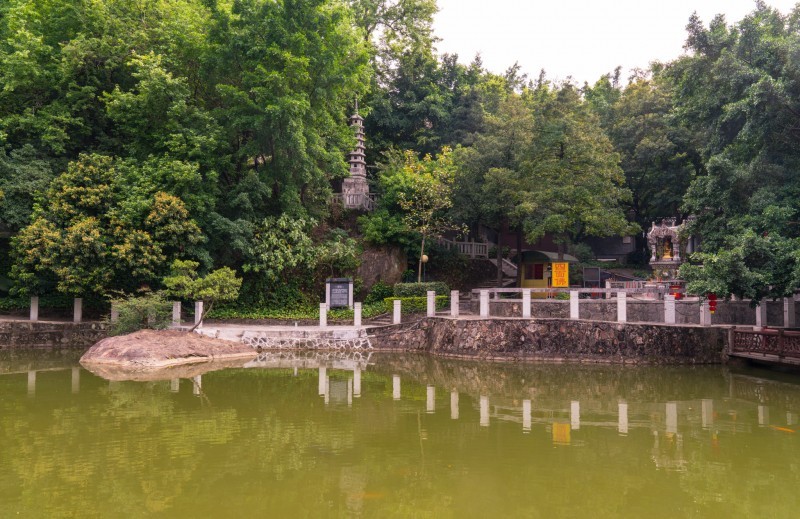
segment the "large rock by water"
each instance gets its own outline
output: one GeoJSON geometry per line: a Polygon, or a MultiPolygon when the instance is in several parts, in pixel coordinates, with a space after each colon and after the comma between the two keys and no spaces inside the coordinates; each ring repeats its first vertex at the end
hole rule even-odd
{"type": "Polygon", "coordinates": [[[204,336],[194,333],[175,331],[141,330],[131,334],[106,338],[96,343],[80,359],[81,364],[88,368],[99,367],[106,370],[110,366],[126,370],[147,370],[192,363],[249,358],[255,357],[256,353],[251,346],[229,341],[204,336]]]}

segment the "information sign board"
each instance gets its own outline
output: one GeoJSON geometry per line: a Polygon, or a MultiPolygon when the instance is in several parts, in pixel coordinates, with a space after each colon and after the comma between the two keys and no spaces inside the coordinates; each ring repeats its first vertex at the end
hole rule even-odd
{"type": "Polygon", "coordinates": [[[349,307],[350,297],[350,290],[352,281],[348,278],[335,278],[327,280],[329,291],[329,308],[344,308],[349,307]]]}

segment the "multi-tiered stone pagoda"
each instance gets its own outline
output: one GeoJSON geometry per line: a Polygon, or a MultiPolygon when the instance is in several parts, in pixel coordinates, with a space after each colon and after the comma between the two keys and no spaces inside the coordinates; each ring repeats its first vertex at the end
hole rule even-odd
{"type": "Polygon", "coordinates": [[[342,202],[345,208],[368,211],[373,209],[375,196],[369,193],[369,187],[366,176],[366,168],[364,120],[358,113],[358,106],[356,102],[355,113],[350,117],[349,124],[354,128],[357,142],[355,149],[349,154],[350,176],[343,181],[342,190],[342,202]]]}

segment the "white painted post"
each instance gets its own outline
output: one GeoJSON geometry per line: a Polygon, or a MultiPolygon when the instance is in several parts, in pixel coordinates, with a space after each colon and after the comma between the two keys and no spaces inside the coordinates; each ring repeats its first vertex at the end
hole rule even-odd
{"type": "Polygon", "coordinates": [[[676,324],[676,307],[675,296],[668,294],[664,296],[664,320],[665,324],[676,324]]]}
{"type": "Polygon", "coordinates": [[[624,435],[628,434],[628,406],[627,402],[620,401],[618,404],[618,433],[624,435]]]}
{"type": "Polygon", "coordinates": [[[202,327],[203,305],[204,305],[203,301],[196,301],[195,303],[194,318],[194,322],[198,329],[202,327]]]}
{"type": "Polygon", "coordinates": [[[677,402],[666,402],[666,432],[674,434],[678,432],[678,419],[677,402]]]}
{"type": "Polygon", "coordinates": [[[402,307],[401,309],[402,301],[398,299],[393,300],[393,324],[401,324],[402,307]]]}
{"type": "Polygon", "coordinates": [[[361,368],[357,367],[355,369],[354,367],[353,386],[354,397],[361,397],[361,368]]]}
{"type": "Polygon", "coordinates": [[[32,296],[30,299],[30,321],[38,321],[39,311],[39,296],[32,296]]]}
{"type": "Polygon", "coordinates": [[[527,319],[531,319],[531,293],[530,289],[523,289],[522,294],[522,317],[527,319]]]}
{"type": "Polygon", "coordinates": [[[489,317],[489,292],[486,290],[480,290],[480,317],[489,317]]]}
{"type": "Polygon", "coordinates": [[[111,303],[110,319],[113,324],[119,320],[119,310],[115,303],[111,303]]]}
{"type": "Polygon", "coordinates": [[[178,301],[173,302],[172,317],[172,325],[176,327],[181,326],[181,303],[178,301]]]}
{"type": "Polygon", "coordinates": [[[459,420],[459,395],[458,391],[453,390],[451,393],[450,403],[451,413],[451,420],[459,420]]]}
{"type": "Polygon", "coordinates": [[[347,403],[348,407],[352,407],[353,395],[353,382],[352,378],[348,378],[347,385],[347,403]]]}
{"type": "Polygon", "coordinates": [[[354,314],[354,327],[362,327],[362,303],[358,302],[353,304],[354,314]]]}
{"type": "MultiPolygon", "coordinates": [[[[489,408],[489,400],[488,396],[481,395],[479,409],[480,407],[480,426],[484,427],[488,427],[490,425],[489,408]]],[[[488,298],[488,291],[487,296],[488,298]]]]}
{"type": "Polygon", "coordinates": [[[71,393],[75,394],[79,393],[80,387],[80,373],[81,367],[73,367],[71,374],[71,393]]]}
{"type": "Polygon", "coordinates": [[[617,322],[627,322],[627,294],[624,292],[617,292],[617,322]]]}
{"type": "Polygon", "coordinates": [[[713,399],[701,399],[701,420],[702,428],[706,429],[712,426],[714,422],[713,411],[713,399]]]}
{"type": "Polygon", "coordinates": [[[769,415],[769,407],[762,405],[758,405],[757,409],[758,413],[758,426],[764,426],[769,425],[770,420],[769,415]]]}
{"type": "Polygon", "coordinates": [[[354,304],[354,300],[353,283],[352,278],[349,283],[349,287],[348,288],[349,292],[348,299],[348,306],[353,309],[354,304]]]}
{"type": "Polygon", "coordinates": [[[325,303],[326,307],[326,308],[330,308],[330,290],[331,286],[330,282],[326,281],[325,303]]]}
{"type": "Polygon", "coordinates": [[[326,303],[319,303],[319,327],[322,328],[327,327],[327,312],[328,308],[326,303]]]}
{"type": "Polygon", "coordinates": [[[427,386],[426,410],[427,414],[431,414],[435,413],[435,386],[427,386]]]}
{"type": "Polygon", "coordinates": [[[570,414],[571,430],[580,430],[580,401],[571,401],[570,410],[570,414]]]}
{"type": "Polygon", "coordinates": [[[795,314],[796,306],[795,301],[793,297],[789,297],[784,299],[784,327],[792,328],[796,327],[796,312],[795,314]]]}
{"type": "Polygon", "coordinates": [[[700,322],[701,326],[711,326],[711,316],[708,301],[702,301],[700,308],[700,322]]]}
{"type": "Polygon", "coordinates": [[[318,370],[318,395],[324,395],[326,391],[327,368],[321,365],[318,370]]]}
{"type": "Polygon", "coordinates": [[[436,310],[436,291],[427,291],[427,317],[434,317],[436,310]]]}
{"type": "Polygon", "coordinates": [[[399,375],[393,375],[393,400],[401,400],[401,380],[399,375]]]}
{"type": "Polygon", "coordinates": [[[580,307],[579,292],[575,291],[570,291],[570,319],[575,320],[580,319],[580,307]]]}
{"type": "Polygon", "coordinates": [[[531,431],[532,415],[532,409],[531,400],[525,399],[522,406],[522,414],[523,432],[527,433],[531,431]]]}
{"type": "Polygon", "coordinates": [[[767,305],[766,300],[756,307],[756,322],[755,329],[760,330],[767,326],[767,305]]]}
{"type": "Polygon", "coordinates": [[[73,321],[76,323],[80,323],[82,320],[82,298],[74,298],[74,310],[73,321]]]}
{"type": "Polygon", "coordinates": [[[458,290],[452,290],[450,298],[451,306],[451,316],[455,318],[459,317],[459,307],[460,301],[459,303],[460,294],[458,290]]]}
{"type": "Polygon", "coordinates": [[[36,388],[36,379],[37,373],[33,370],[27,372],[27,393],[29,397],[35,396],[36,388]]]}

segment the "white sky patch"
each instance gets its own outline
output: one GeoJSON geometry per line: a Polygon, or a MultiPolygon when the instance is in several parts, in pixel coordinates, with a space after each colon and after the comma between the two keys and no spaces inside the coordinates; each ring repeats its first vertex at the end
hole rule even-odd
{"type": "MultiPolygon", "coordinates": [[[[481,54],[485,69],[500,74],[517,60],[524,72],[535,78],[543,67],[550,79],[566,79],[569,75],[579,84],[595,82],[602,74],[610,72],[618,65],[623,67],[623,81],[633,67],[648,68],[650,61],[669,61],[682,54],[686,36],[685,28],[692,13],[696,11],[706,26],[717,13],[725,14],[728,24],[737,22],[755,8],[755,0],[564,0],[554,2],[550,0],[437,0],[440,10],[435,19],[435,33],[442,40],[436,45],[440,53],[457,53],[461,63],[470,63],[477,52],[481,54]]],[[[794,7],[796,0],[769,0],[767,4],[787,14],[794,7]]]]}

